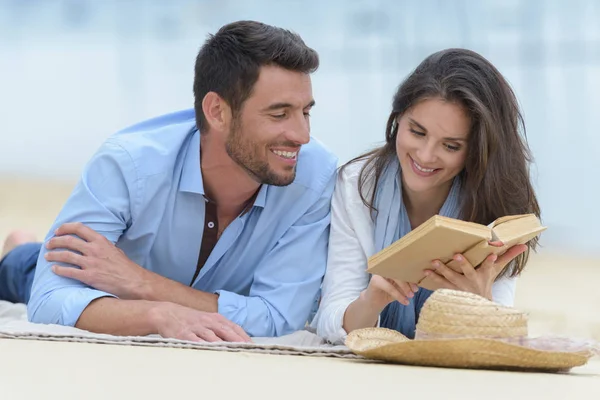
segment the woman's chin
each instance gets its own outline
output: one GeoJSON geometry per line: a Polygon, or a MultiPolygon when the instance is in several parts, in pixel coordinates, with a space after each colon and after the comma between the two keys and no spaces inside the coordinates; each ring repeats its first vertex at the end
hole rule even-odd
{"type": "Polygon", "coordinates": [[[408,191],[412,193],[422,193],[430,191],[433,187],[430,185],[424,185],[424,184],[412,181],[407,181],[405,180],[403,184],[403,188],[408,191]]]}

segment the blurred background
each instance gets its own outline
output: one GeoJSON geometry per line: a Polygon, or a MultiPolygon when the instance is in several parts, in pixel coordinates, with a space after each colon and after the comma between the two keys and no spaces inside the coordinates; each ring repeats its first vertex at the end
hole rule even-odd
{"type": "Polygon", "coordinates": [[[321,67],[312,79],[317,106],[312,113],[312,133],[337,153],[342,162],[382,142],[394,91],[403,78],[428,54],[449,47],[465,47],[480,52],[499,68],[512,85],[523,108],[529,142],[535,158],[532,175],[541,202],[544,222],[549,228],[542,238],[543,248],[520,285],[520,304],[541,316],[552,312],[552,330],[560,331],[574,322],[584,335],[591,333],[600,339],[600,317],[593,308],[600,303],[596,282],[600,282],[600,248],[598,241],[600,178],[598,122],[594,114],[600,107],[600,2],[595,0],[426,0],[412,1],[390,0],[127,0],[0,0],[0,239],[15,226],[30,228],[43,236],[78,177],[82,167],[103,140],[118,129],[151,116],[191,107],[194,58],[207,36],[224,24],[239,19],[253,19],[294,30],[321,54],[321,67]],[[585,294],[586,309],[570,303],[585,294]]]}

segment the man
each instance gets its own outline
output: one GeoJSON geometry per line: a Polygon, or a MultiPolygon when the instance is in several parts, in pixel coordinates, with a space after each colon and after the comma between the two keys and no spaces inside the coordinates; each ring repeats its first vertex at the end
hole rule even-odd
{"type": "Polygon", "coordinates": [[[108,138],[85,167],[81,178],[41,246],[10,236],[5,258],[0,262],[0,297],[28,303],[28,317],[32,322],[68,325],[95,332],[122,335],[160,334],[164,337],[211,341],[248,341],[250,336],[279,336],[302,328],[307,320],[325,271],[331,199],[338,159],[310,136],[309,113],[314,104],[310,74],[318,68],[318,56],[299,36],[282,29],[251,21],[241,21],[224,26],[202,46],[196,59],[194,85],[195,109],[158,117],[130,127],[108,138]],[[35,272],[30,296],[27,289],[35,272]]]}

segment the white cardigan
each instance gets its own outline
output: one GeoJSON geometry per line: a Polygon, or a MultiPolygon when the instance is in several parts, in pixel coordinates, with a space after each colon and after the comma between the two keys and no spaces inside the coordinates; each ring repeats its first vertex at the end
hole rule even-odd
{"type": "MultiPolygon", "coordinates": [[[[342,326],[344,314],[347,308],[368,285],[369,275],[366,271],[368,257],[375,254],[374,233],[374,228],[369,209],[363,204],[358,191],[358,178],[363,162],[357,162],[346,167],[341,173],[334,192],[331,207],[331,221],[328,258],[327,268],[322,287],[322,296],[318,311],[311,324],[312,328],[316,330],[318,335],[333,343],[343,343],[347,334],[342,326]]],[[[513,306],[516,282],[514,278],[502,277],[493,284],[492,293],[495,302],[508,306],[513,306]]]]}

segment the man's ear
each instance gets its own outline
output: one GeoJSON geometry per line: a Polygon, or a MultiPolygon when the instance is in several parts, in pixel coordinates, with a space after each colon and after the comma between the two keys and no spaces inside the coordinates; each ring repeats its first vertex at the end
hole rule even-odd
{"type": "Polygon", "coordinates": [[[232,115],[230,107],[224,99],[215,92],[208,92],[204,97],[202,103],[202,109],[206,120],[209,126],[209,129],[219,131],[228,131],[231,121],[232,115]]]}

